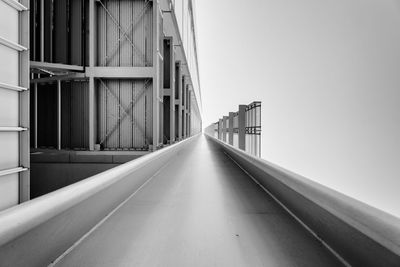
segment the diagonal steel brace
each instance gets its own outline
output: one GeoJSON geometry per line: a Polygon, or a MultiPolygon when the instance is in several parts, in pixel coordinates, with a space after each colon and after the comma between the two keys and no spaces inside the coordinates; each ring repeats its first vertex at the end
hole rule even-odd
{"type": "MultiPolygon", "coordinates": [[[[139,14],[135,19],[130,25],[128,29],[124,32],[128,33],[135,30],[141,19],[146,12],[149,5],[150,1],[146,1],[146,3],[142,10],[141,10],[139,14]]],[[[120,42],[122,38],[120,36],[112,48],[112,52],[104,58],[103,65],[104,66],[106,66],[108,62],[117,51],[121,47],[117,45],[120,43],[120,42]]],[[[145,57],[141,51],[139,51],[143,61],[146,64],[144,65],[149,65],[145,57]]]]}
{"type": "Polygon", "coordinates": [[[117,26],[119,30],[126,39],[137,54],[141,57],[145,63],[146,61],[144,54],[140,51],[127,34],[119,23],[106,7],[101,0],[97,0],[103,8],[107,14],[111,19],[116,26],[117,26]]]}
{"type": "Polygon", "coordinates": [[[128,107],[123,106],[119,100],[105,84],[101,79],[100,80],[102,84],[105,88],[117,102],[119,107],[121,108],[123,112],[123,116],[119,117],[117,122],[112,128],[105,136],[100,142],[100,144],[102,144],[107,141],[107,140],[115,131],[123,120],[128,116],[130,116],[132,124],[138,128],[146,140],[146,142],[148,142],[147,138],[144,133],[143,129],[141,129],[141,128],[135,119],[131,114],[132,109],[139,100],[144,94],[148,87],[150,83],[150,80],[146,80],[143,89],[133,102],[132,100],[130,104],[128,107]]]}

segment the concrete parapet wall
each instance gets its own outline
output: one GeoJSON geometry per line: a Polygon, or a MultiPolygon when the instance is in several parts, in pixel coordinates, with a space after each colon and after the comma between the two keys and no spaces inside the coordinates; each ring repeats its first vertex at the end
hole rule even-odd
{"type": "Polygon", "coordinates": [[[243,169],[250,175],[316,237],[346,264],[353,266],[400,266],[400,219],[342,194],[266,161],[248,154],[213,137],[206,135],[212,140],[222,146],[226,153],[243,169]]]}
{"type": "Polygon", "coordinates": [[[127,198],[146,183],[173,157],[189,142],[194,139],[191,138],[175,144],[104,172],[69,186],[17,206],[0,213],[0,266],[48,266],[95,226],[127,198]]]}

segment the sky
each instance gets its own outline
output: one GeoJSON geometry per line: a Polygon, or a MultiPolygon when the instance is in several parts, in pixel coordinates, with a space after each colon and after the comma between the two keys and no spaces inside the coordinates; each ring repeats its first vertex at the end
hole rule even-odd
{"type": "Polygon", "coordinates": [[[400,6],[400,0],[240,0],[197,0],[196,4],[198,49],[203,107],[203,125],[206,126],[232,111],[238,111],[238,104],[248,104],[256,100],[262,101],[262,157],[267,160],[368,204],[400,217],[400,6]]]}

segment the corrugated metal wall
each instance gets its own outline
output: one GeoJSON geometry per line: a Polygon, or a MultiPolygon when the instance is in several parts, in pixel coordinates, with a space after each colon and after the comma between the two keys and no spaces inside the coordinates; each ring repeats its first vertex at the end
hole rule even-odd
{"type": "Polygon", "coordinates": [[[153,101],[152,92],[152,84],[150,79],[134,80],[122,80],[104,79],[97,81],[98,89],[98,143],[105,149],[147,149],[152,140],[152,105],[153,101]]]}
{"type": "Polygon", "coordinates": [[[77,149],[87,149],[89,145],[88,142],[88,105],[87,107],[88,99],[88,81],[69,81],[62,83],[62,119],[61,117],[62,125],[62,148],[77,149]]]}
{"type": "Polygon", "coordinates": [[[102,5],[98,5],[98,52],[97,65],[102,66],[152,66],[153,58],[153,41],[152,4],[150,1],[136,0],[108,0],[102,1],[107,10],[107,12],[102,5]]]}
{"type": "Polygon", "coordinates": [[[38,89],[37,93],[38,97],[37,105],[38,119],[37,124],[38,128],[37,133],[38,131],[38,147],[43,148],[57,148],[57,84],[54,82],[50,83],[38,84],[38,89]]]}
{"type": "MultiPolygon", "coordinates": [[[[152,141],[152,122],[153,88],[151,79],[128,79],[124,80],[116,79],[96,79],[98,112],[97,116],[98,124],[97,141],[105,150],[126,149],[147,149],[152,141]]],[[[152,2],[140,0],[133,1],[129,0],[112,0],[104,1],[97,6],[98,21],[97,38],[98,42],[97,61],[98,66],[144,67],[153,65],[153,21],[152,2]]]]}

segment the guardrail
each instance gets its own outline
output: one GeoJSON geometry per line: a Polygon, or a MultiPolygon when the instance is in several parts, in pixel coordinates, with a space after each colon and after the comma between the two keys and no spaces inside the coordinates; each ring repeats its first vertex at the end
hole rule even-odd
{"type": "Polygon", "coordinates": [[[243,150],[253,155],[260,157],[261,155],[261,101],[255,101],[247,105],[239,105],[237,112],[229,112],[229,116],[223,116],[219,121],[212,124],[205,128],[204,132],[212,136],[233,146],[243,150]]]}
{"type": "Polygon", "coordinates": [[[0,266],[45,266],[49,265],[116,208],[131,195],[150,180],[155,174],[162,167],[194,138],[194,137],[185,140],[109,170],[48,194],[4,211],[0,213],[0,266]]]}
{"type": "Polygon", "coordinates": [[[400,266],[400,219],[319,184],[245,152],[221,141],[206,133],[207,137],[221,146],[227,154],[297,220],[341,260],[345,265],[356,266],[400,266]]]}

